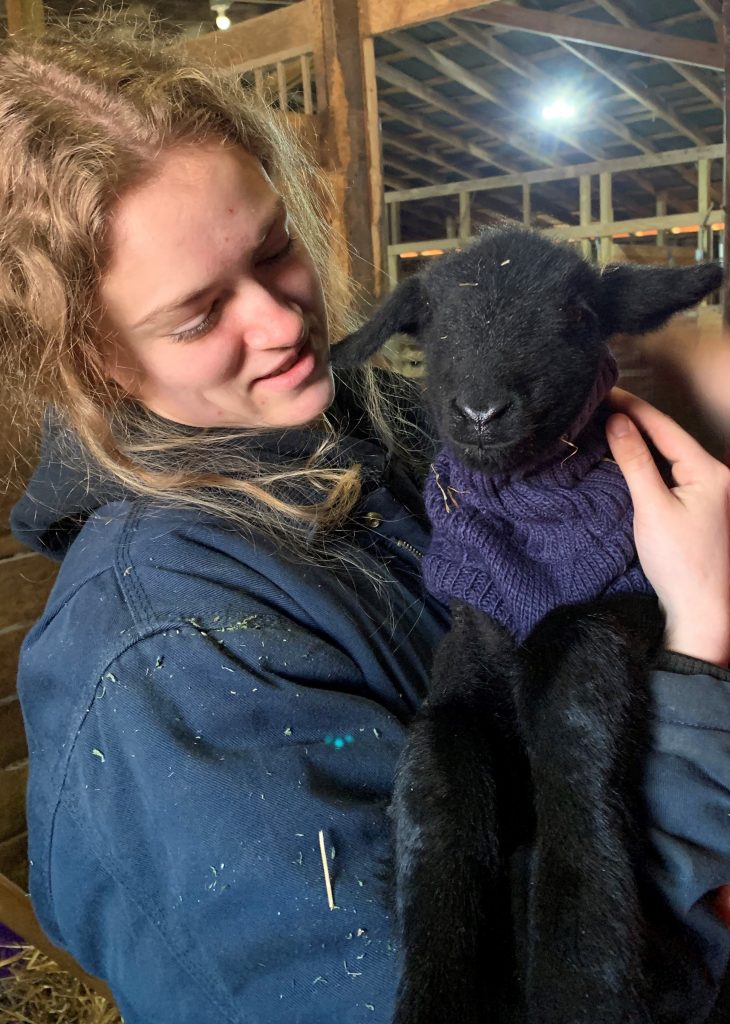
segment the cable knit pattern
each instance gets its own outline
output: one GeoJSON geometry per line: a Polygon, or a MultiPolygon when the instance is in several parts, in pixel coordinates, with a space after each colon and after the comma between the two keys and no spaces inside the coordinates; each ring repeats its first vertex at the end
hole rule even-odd
{"type": "Polygon", "coordinates": [[[651,592],[651,587],[638,564],[633,541],[633,508],[623,476],[611,459],[604,432],[605,415],[593,415],[608,389],[604,387],[590,397],[589,423],[575,437],[577,452],[562,444],[564,453],[525,476],[488,476],[461,464],[447,448],[441,452],[426,483],[426,506],[433,525],[432,541],[424,561],[424,579],[429,590],[443,600],[460,599],[486,612],[521,642],[544,615],[559,605],[589,601],[603,595],[632,591],[651,592]]]}

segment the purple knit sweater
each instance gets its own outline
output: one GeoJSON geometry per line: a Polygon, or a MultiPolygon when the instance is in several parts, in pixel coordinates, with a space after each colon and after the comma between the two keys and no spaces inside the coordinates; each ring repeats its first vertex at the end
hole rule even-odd
{"type": "Polygon", "coordinates": [[[442,600],[460,599],[478,608],[506,627],[520,643],[547,612],[560,605],[589,601],[604,595],[630,591],[651,592],[651,588],[638,563],[633,541],[633,509],[624,477],[610,458],[602,418],[593,415],[617,377],[612,358],[602,365],[599,381],[584,411],[568,433],[578,451],[563,444],[538,467],[517,475],[490,476],[463,466],[447,448],[441,452],[427,480],[425,498],[434,533],[422,567],[427,588],[442,600]]]}

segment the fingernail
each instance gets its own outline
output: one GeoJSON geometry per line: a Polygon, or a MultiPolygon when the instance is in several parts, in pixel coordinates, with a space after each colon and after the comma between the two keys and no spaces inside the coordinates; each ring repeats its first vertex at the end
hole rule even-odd
{"type": "Polygon", "coordinates": [[[607,428],[610,434],[617,438],[624,437],[629,433],[631,426],[629,418],[622,414],[614,414],[608,421],[607,428]]]}

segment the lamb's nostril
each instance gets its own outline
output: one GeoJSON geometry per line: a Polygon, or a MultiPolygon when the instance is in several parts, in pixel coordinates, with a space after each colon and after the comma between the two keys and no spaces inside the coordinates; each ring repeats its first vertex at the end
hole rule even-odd
{"type": "Polygon", "coordinates": [[[509,408],[511,404],[508,400],[500,401],[496,402],[483,409],[475,409],[468,405],[459,406],[460,411],[465,417],[473,422],[479,427],[481,427],[501,417],[509,408]]]}

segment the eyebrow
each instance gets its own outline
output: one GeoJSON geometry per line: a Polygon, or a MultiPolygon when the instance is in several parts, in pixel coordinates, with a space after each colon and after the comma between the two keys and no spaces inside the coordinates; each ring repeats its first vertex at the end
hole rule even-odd
{"type": "MultiPolygon", "coordinates": [[[[214,281],[163,306],[158,307],[148,313],[138,321],[132,325],[131,329],[135,331],[164,316],[182,309],[200,299],[214,287],[217,282],[214,281]]],[[[254,250],[258,250],[265,241],[270,233],[282,217],[286,215],[286,206],[283,198],[279,196],[271,215],[267,220],[260,234],[254,250]]]]}

